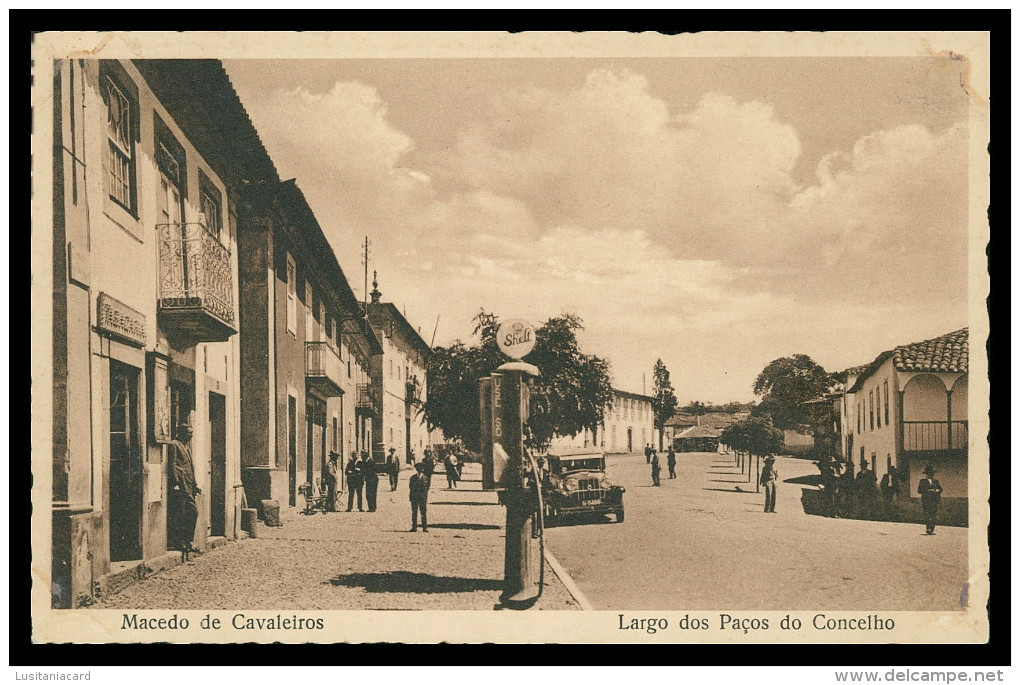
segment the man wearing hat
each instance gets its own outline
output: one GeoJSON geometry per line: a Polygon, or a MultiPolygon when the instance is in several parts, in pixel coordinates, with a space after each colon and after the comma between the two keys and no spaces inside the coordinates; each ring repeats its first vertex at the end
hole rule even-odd
{"type": "Polygon", "coordinates": [[[854,489],[860,511],[858,515],[862,518],[871,518],[873,514],[874,503],[877,492],[877,480],[874,472],[869,467],[869,463],[867,459],[862,458],[860,462],[861,469],[856,476],[854,489]]]}
{"type": "Polygon", "coordinates": [[[776,496],[777,492],[778,472],[775,466],[775,457],[770,455],[765,458],[763,467],[760,478],[760,484],[765,488],[765,497],[764,512],[769,513],[775,513],[776,496]]]}
{"type": "Polygon", "coordinates": [[[425,465],[419,462],[415,464],[416,474],[409,479],[409,498],[411,503],[412,513],[412,527],[410,532],[416,532],[418,527],[418,515],[420,510],[421,515],[422,531],[427,533],[427,501],[429,489],[428,481],[425,471],[425,465]]]}
{"type": "Polygon", "coordinates": [[[338,466],[339,454],[335,452],[331,452],[326,466],[325,479],[325,483],[327,487],[326,511],[331,512],[336,511],[336,490],[338,473],[338,466]]]}
{"type": "Polygon", "coordinates": [[[393,447],[389,447],[386,459],[386,468],[390,483],[391,491],[395,491],[397,488],[400,468],[399,459],[396,454],[396,449],[393,447]]]}
{"type": "Polygon", "coordinates": [[[921,503],[924,516],[927,535],[934,535],[937,514],[943,489],[938,480],[934,478],[935,471],[932,465],[928,464],[924,470],[925,477],[920,480],[917,491],[921,498],[921,503]]]}
{"type": "Polygon", "coordinates": [[[193,539],[198,516],[197,497],[202,491],[197,485],[194,466],[189,446],[193,433],[190,417],[178,425],[177,436],[171,443],[173,447],[169,467],[168,530],[171,543],[182,551],[182,560],[187,560],[190,553],[197,551],[193,546],[193,539]]]}

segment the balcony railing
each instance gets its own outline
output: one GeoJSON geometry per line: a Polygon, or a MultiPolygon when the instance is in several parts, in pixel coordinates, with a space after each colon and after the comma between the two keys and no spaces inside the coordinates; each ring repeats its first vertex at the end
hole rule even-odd
{"type": "Polygon", "coordinates": [[[903,421],[903,447],[905,451],[938,451],[966,449],[968,442],[968,421],[903,421]]]}
{"type": "Polygon", "coordinates": [[[371,384],[363,384],[357,385],[357,401],[356,408],[373,413],[378,414],[380,410],[379,404],[379,398],[374,386],[371,384]]]}
{"type": "Polygon", "coordinates": [[[194,340],[211,342],[226,340],[236,332],[233,299],[233,276],[229,251],[200,223],[157,224],[159,245],[158,298],[159,312],[166,328],[171,332],[183,332],[194,340]]]}
{"type": "Polygon", "coordinates": [[[306,376],[307,383],[327,396],[338,396],[342,394],[341,383],[344,371],[337,353],[325,342],[305,342],[306,376]]]}
{"type": "Polygon", "coordinates": [[[419,396],[421,385],[416,377],[405,383],[405,401],[413,403],[419,402],[422,400],[419,396]]]}

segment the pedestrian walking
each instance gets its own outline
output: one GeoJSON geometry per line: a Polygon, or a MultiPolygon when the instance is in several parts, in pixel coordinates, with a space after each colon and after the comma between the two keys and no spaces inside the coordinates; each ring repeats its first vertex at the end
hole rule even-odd
{"type": "Polygon", "coordinates": [[[422,532],[428,532],[427,515],[427,503],[429,488],[424,463],[417,463],[415,466],[416,474],[409,479],[409,496],[412,512],[412,527],[409,532],[416,532],[418,528],[418,517],[420,511],[422,532]]]}
{"type": "Polygon", "coordinates": [[[395,448],[390,447],[386,459],[386,470],[388,475],[391,491],[395,491],[397,488],[400,470],[399,459],[396,454],[395,448]]]}
{"type": "Polygon", "coordinates": [[[667,453],[667,465],[670,479],[676,479],[676,474],[675,470],[676,468],[676,454],[673,447],[674,446],[670,446],[667,453]]]}
{"type": "Polygon", "coordinates": [[[193,538],[198,517],[198,510],[196,498],[202,491],[197,485],[192,457],[189,447],[192,435],[192,426],[188,420],[178,425],[177,438],[170,442],[174,448],[170,468],[170,492],[168,506],[168,529],[173,545],[181,550],[183,559],[187,560],[190,553],[194,551],[193,538]]]}
{"type": "Polygon", "coordinates": [[[646,458],[646,464],[650,464],[653,451],[650,443],[646,443],[646,447],[644,451],[646,458]]]}
{"type": "Polygon", "coordinates": [[[331,452],[326,467],[326,471],[324,479],[327,488],[326,511],[331,512],[336,512],[336,504],[338,465],[339,454],[335,452],[331,452]]]}
{"type": "Polygon", "coordinates": [[[921,504],[924,516],[927,535],[935,535],[936,520],[943,489],[939,481],[934,478],[935,471],[932,465],[928,463],[924,470],[925,477],[919,481],[917,491],[921,498],[921,504]]]}
{"type": "Polygon", "coordinates": [[[651,456],[650,465],[651,463],[651,471],[653,486],[660,486],[660,477],[661,467],[657,453],[653,449],[651,456]]]}
{"type": "Polygon", "coordinates": [[[358,510],[363,512],[363,502],[362,504],[364,479],[363,478],[362,468],[357,451],[351,453],[351,458],[346,467],[344,472],[346,477],[348,490],[348,502],[346,512],[352,512],[354,500],[356,494],[357,500],[358,510]]]}
{"type": "Polygon", "coordinates": [[[860,518],[872,518],[877,491],[877,480],[874,472],[869,467],[869,463],[867,459],[862,459],[860,463],[861,467],[855,478],[854,487],[854,491],[858,507],[858,514],[860,518]]]}
{"type": "Polygon", "coordinates": [[[445,459],[444,466],[448,483],[447,489],[452,489],[457,487],[457,483],[460,478],[458,458],[453,453],[449,453],[445,459]]]}
{"type": "Polygon", "coordinates": [[[379,471],[378,466],[374,460],[369,456],[367,452],[362,452],[362,470],[364,482],[366,503],[369,512],[375,512],[377,507],[377,496],[379,477],[379,471]]]}
{"type": "Polygon", "coordinates": [[[772,454],[765,458],[764,463],[760,477],[760,484],[765,488],[765,494],[764,513],[775,513],[777,490],[777,484],[779,476],[778,471],[775,465],[775,458],[772,454]]]}

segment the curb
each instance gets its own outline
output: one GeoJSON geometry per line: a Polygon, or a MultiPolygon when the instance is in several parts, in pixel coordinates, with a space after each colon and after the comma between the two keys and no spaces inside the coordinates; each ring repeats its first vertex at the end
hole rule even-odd
{"type": "Polygon", "coordinates": [[[581,610],[590,611],[594,609],[587,598],[574,581],[548,548],[545,548],[545,558],[547,562],[573,598],[579,605],[581,610]]]}

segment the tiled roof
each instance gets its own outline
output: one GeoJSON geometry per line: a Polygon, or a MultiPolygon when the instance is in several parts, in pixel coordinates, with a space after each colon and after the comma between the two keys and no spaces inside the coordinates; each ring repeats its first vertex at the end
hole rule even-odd
{"type": "Polygon", "coordinates": [[[866,364],[848,368],[843,372],[848,376],[855,376],[859,375],[868,369],[870,365],[866,364]]]}
{"type": "Polygon", "coordinates": [[[893,351],[893,362],[896,370],[905,371],[968,372],[968,329],[964,328],[948,334],[929,340],[896,347],[893,351]]]}
{"type": "Polygon", "coordinates": [[[683,431],[676,437],[683,438],[715,438],[720,436],[720,431],[706,426],[693,426],[683,431]]]}

